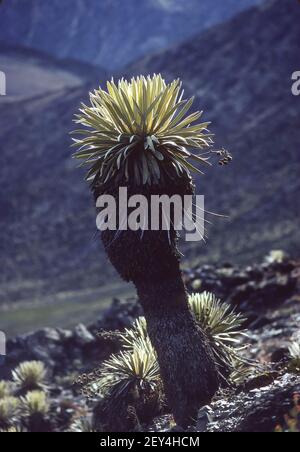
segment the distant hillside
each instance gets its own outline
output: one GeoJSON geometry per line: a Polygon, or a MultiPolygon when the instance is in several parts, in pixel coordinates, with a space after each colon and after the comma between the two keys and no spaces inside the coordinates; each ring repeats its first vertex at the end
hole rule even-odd
{"type": "MultiPolygon", "coordinates": [[[[1,119],[0,142],[1,165],[0,182],[2,189],[0,195],[0,252],[3,264],[0,280],[0,302],[12,301],[21,299],[33,302],[43,294],[51,295],[60,289],[60,279],[64,277],[65,273],[76,280],[76,270],[82,274],[82,254],[88,253],[90,246],[94,244],[94,225],[93,206],[84,183],[82,173],[76,169],[76,164],[71,159],[70,141],[69,133],[73,126],[72,120],[81,100],[86,97],[91,85],[95,86],[108,78],[102,69],[86,64],[70,60],[58,61],[46,54],[20,47],[11,47],[1,43],[0,48],[0,66],[7,76],[7,95],[0,98],[0,115],[1,119]],[[75,229],[79,233],[71,239],[75,229]],[[82,214],[85,218],[85,224],[80,219],[82,214]],[[81,240],[86,244],[81,249],[81,240]],[[60,265],[65,266],[63,273],[60,265]],[[81,193],[77,198],[78,189],[81,193]]],[[[73,282],[64,282],[63,289],[71,290],[73,282]]],[[[100,265],[96,268],[100,274],[100,265]]]]}
{"type": "MultiPolygon", "coordinates": [[[[291,73],[299,68],[300,6],[287,0],[273,0],[260,9],[255,8],[240,15],[228,23],[216,27],[177,47],[136,64],[127,73],[162,71],[168,77],[181,76],[188,91],[197,93],[197,103],[206,111],[206,118],[213,120],[212,130],[216,133],[218,144],[226,147],[234,154],[234,162],[227,168],[215,167],[199,180],[198,192],[206,194],[206,209],[230,215],[230,220],[208,218],[216,224],[209,232],[210,238],[208,244],[189,245],[188,257],[204,262],[229,260],[245,262],[262,256],[271,248],[283,248],[293,253],[299,250],[299,201],[300,191],[299,168],[299,99],[291,94],[291,73]]],[[[70,140],[68,133],[72,128],[72,118],[81,100],[86,98],[87,92],[96,82],[82,87],[66,87],[35,99],[11,103],[0,98],[1,127],[0,132],[1,171],[0,182],[2,189],[0,194],[1,228],[0,244],[1,262],[0,301],[39,299],[42,295],[85,288],[103,287],[120,279],[112,279],[113,270],[102,252],[99,240],[95,238],[95,218],[93,202],[79,170],[70,158],[70,140]]]]}
{"type": "Polygon", "coordinates": [[[300,249],[299,212],[300,183],[299,172],[299,151],[300,147],[299,124],[300,98],[291,95],[291,74],[299,68],[300,18],[300,4],[287,0],[271,0],[258,7],[242,13],[224,25],[218,26],[184,44],[140,61],[128,69],[129,74],[161,72],[168,78],[181,77],[189,93],[196,93],[198,106],[205,111],[205,118],[212,121],[211,129],[216,135],[216,147],[224,146],[232,152],[234,159],[232,165],[226,168],[216,167],[199,180],[198,190],[206,195],[207,209],[230,215],[229,221],[210,218],[216,224],[209,235],[210,239],[207,246],[193,247],[189,255],[199,259],[230,259],[246,261],[253,257],[259,257],[271,247],[283,247],[293,253],[300,249]]]}
{"type": "Polygon", "coordinates": [[[93,78],[99,77],[100,73],[104,76],[104,71],[91,65],[70,60],[57,60],[50,56],[41,52],[17,46],[9,46],[0,42],[0,70],[6,74],[7,84],[7,95],[4,102],[13,101],[19,101],[61,90],[68,88],[73,88],[81,86],[93,78]]]}
{"type": "Polygon", "coordinates": [[[226,20],[241,10],[262,0],[245,0],[241,1],[231,0],[214,0],[213,4],[210,0],[82,0],[5,0],[0,7],[0,39],[11,44],[16,44],[38,49],[60,58],[69,58],[86,61],[92,64],[111,69],[122,66],[148,53],[167,47],[173,43],[177,43],[219,22],[226,20]]]}

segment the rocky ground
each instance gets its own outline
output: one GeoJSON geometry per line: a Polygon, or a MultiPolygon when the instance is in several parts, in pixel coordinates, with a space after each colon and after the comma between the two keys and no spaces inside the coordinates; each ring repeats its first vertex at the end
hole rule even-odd
{"type": "MultiPolygon", "coordinates": [[[[205,407],[200,410],[196,427],[191,427],[190,431],[211,432],[269,432],[286,430],[295,431],[299,425],[299,414],[300,372],[296,369],[290,369],[288,348],[291,342],[300,342],[300,261],[287,258],[280,252],[272,252],[263,262],[241,269],[228,264],[220,266],[204,266],[186,271],[184,277],[190,293],[209,290],[244,314],[248,319],[246,326],[249,331],[248,338],[243,339],[248,346],[244,353],[249,358],[254,359],[260,363],[260,371],[238,386],[224,389],[216,396],[210,407],[205,407]]],[[[45,329],[8,341],[6,364],[0,367],[0,378],[9,379],[12,371],[18,364],[24,361],[36,360],[44,362],[48,370],[51,382],[48,391],[51,402],[51,430],[57,431],[90,429],[88,422],[91,416],[96,400],[87,401],[73,383],[79,375],[89,372],[119,349],[118,337],[113,333],[131,325],[136,318],[142,314],[140,306],[135,299],[123,300],[116,299],[95,323],[87,326],[79,325],[73,330],[53,329],[45,329]]],[[[178,431],[166,407],[161,415],[144,425],[140,423],[134,428],[145,431],[178,431]]]]}

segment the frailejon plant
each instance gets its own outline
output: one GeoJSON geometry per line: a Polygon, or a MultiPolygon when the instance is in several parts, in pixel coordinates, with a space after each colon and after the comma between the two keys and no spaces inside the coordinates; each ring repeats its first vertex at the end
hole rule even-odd
{"type": "MultiPolygon", "coordinates": [[[[79,135],[74,144],[79,148],[74,156],[89,167],[87,178],[90,182],[95,199],[105,194],[115,197],[118,212],[118,195],[120,186],[128,188],[128,196],[144,195],[150,204],[152,195],[178,195],[182,198],[195,192],[191,172],[201,172],[190,160],[207,165],[209,161],[202,155],[196,155],[192,150],[210,148],[213,139],[207,129],[209,123],[198,123],[202,112],[188,113],[194,99],[184,100],[180,80],[167,84],[159,74],[152,77],[139,77],[130,81],[121,80],[117,84],[113,82],[107,84],[107,91],[100,89],[90,94],[90,106],[83,105],[75,121],[83,127],[75,132],[79,135]]],[[[175,229],[146,231],[141,235],[139,231],[102,231],[101,235],[108,257],[123,279],[134,283],[146,317],[149,335],[156,352],[165,391],[176,421],[183,426],[196,416],[199,406],[208,404],[220,385],[213,353],[208,341],[189,309],[187,295],[180,268],[180,256],[177,246],[178,237],[175,229]]]]}
{"type": "Polygon", "coordinates": [[[207,131],[208,123],[193,124],[201,117],[202,112],[196,112],[186,116],[194,99],[184,100],[179,79],[168,85],[159,74],[151,78],[139,77],[128,82],[122,79],[117,85],[112,81],[107,83],[107,91],[100,89],[90,94],[91,106],[83,105],[75,122],[88,128],[74,131],[85,136],[80,139],[75,139],[75,145],[80,148],[75,154],[76,158],[83,159],[85,164],[91,167],[86,177],[94,182],[106,183],[113,178],[121,182],[127,181],[134,185],[147,184],[145,185],[160,184],[162,177],[173,178],[188,176],[190,170],[202,173],[199,169],[190,163],[188,159],[193,159],[202,164],[208,164],[208,159],[197,155],[187,149],[203,148],[208,147],[212,142],[211,136],[207,131]]]}
{"type": "Polygon", "coordinates": [[[109,392],[115,394],[114,399],[121,398],[124,393],[134,392],[139,389],[143,390],[146,388],[153,389],[157,384],[160,378],[158,365],[155,352],[148,339],[144,340],[137,340],[133,349],[129,351],[124,351],[117,355],[113,355],[110,359],[105,362],[101,370],[101,378],[99,382],[99,388],[101,393],[105,395],[109,392]]]}
{"type": "MultiPolygon", "coordinates": [[[[253,364],[243,356],[245,348],[243,344],[243,339],[248,336],[242,327],[246,320],[242,315],[236,312],[227,304],[220,301],[213,293],[205,292],[191,294],[188,298],[189,305],[196,320],[208,339],[216,361],[218,371],[221,378],[226,383],[234,383],[242,381],[248,377],[251,372],[255,372],[253,364]]],[[[145,342],[149,339],[148,335],[146,319],[140,316],[135,322],[132,328],[127,328],[120,336],[125,349],[133,350],[141,341],[145,342]]]]}
{"type": "MultiPolygon", "coordinates": [[[[130,328],[126,328],[124,332],[118,334],[122,347],[121,352],[103,363],[101,367],[93,373],[79,377],[77,382],[81,387],[84,394],[90,397],[104,397],[107,418],[111,420],[114,429],[117,421],[121,416],[123,428],[127,413],[131,408],[138,421],[144,421],[144,416],[140,415],[141,411],[149,413],[149,400],[152,405],[152,414],[156,416],[164,406],[164,398],[160,382],[160,374],[156,353],[149,338],[146,319],[140,316],[130,328]]],[[[211,293],[205,292],[199,294],[193,294],[189,296],[189,305],[197,322],[204,332],[213,351],[221,381],[227,386],[244,384],[246,380],[256,374],[258,369],[253,363],[245,358],[243,342],[247,336],[243,326],[246,319],[229,306],[218,299],[211,293]]],[[[96,412],[96,417],[103,421],[103,412],[96,412]]]]}
{"type": "Polygon", "coordinates": [[[0,400],[0,428],[2,429],[6,429],[12,426],[17,422],[19,415],[20,402],[17,398],[9,396],[4,398],[0,400]]]}
{"type": "Polygon", "coordinates": [[[48,416],[50,408],[50,404],[46,393],[42,391],[38,390],[30,391],[24,396],[20,398],[22,413],[22,420],[26,427],[30,432],[45,432],[50,430],[50,424],[48,416]]]}
{"type": "Polygon", "coordinates": [[[18,366],[12,373],[12,377],[13,381],[21,392],[24,392],[37,389],[42,389],[46,387],[46,382],[47,372],[45,366],[42,362],[38,361],[25,361],[18,366]]]}
{"type": "Polygon", "coordinates": [[[11,390],[9,382],[7,381],[2,380],[1,382],[0,380],[0,399],[2,399],[6,397],[10,396],[11,392],[11,390]]]}
{"type": "Polygon", "coordinates": [[[33,391],[29,391],[24,397],[21,397],[22,409],[22,415],[29,417],[35,415],[46,416],[48,413],[50,408],[48,399],[46,393],[42,391],[37,390],[33,391]]]}
{"type": "MultiPolygon", "coordinates": [[[[79,406],[74,408],[74,404],[72,400],[59,400],[54,393],[52,398],[51,393],[46,385],[45,376],[48,372],[44,365],[36,365],[36,362],[25,362],[25,366],[18,365],[16,369],[12,372],[15,376],[13,381],[0,381],[0,432],[37,432],[68,431],[71,424],[80,415],[88,416],[86,409],[81,409],[79,406]],[[37,385],[43,389],[27,390],[23,389],[37,385]],[[68,412],[71,406],[73,415],[68,412]],[[18,378],[21,370],[22,379],[18,378]],[[16,379],[16,372],[18,376],[16,379]],[[28,375],[31,376],[29,380],[28,375]]],[[[69,380],[65,385],[70,384],[69,380]]]]}
{"type": "Polygon", "coordinates": [[[0,432],[3,433],[21,433],[25,432],[21,427],[17,426],[11,426],[13,427],[9,427],[6,429],[1,429],[0,432]]]}
{"type": "Polygon", "coordinates": [[[73,422],[70,426],[69,432],[74,433],[97,433],[100,431],[96,431],[93,426],[91,421],[87,420],[87,419],[83,417],[73,421],[73,422]]]}
{"type": "Polygon", "coordinates": [[[248,365],[248,361],[242,357],[242,351],[246,348],[241,343],[241,339],[247,334],[243,329],[243,325],[246,320],[242,315],[234,311],[230,305],[221,302],[213,293],[205,292],[192,294],[189,298],[189,302],[191,309],[195,316],[197,321],[208,339],[218,365],[219,372],[222,378],[226,380],[226,374],[229,379],[234,380],[238,380],[247,373],[248,365]]]}
{"type": "MultiPolygon", "coordinates": [[[[125,329],[124,333],[121,333],[120,336],[123,346],[126,349],[133,350],[136,344],[143,342],[144,344],[148,344],[149,338],[146,319],[143,317],[139,317],[134,323],[133,327],[125,329]]],[[[152,352],[152,349],[149,350],[152,352]]]]}
{"type": "Polygon", "coordinates": [[[289,361],[288,366],[289,370],[295,373],[300,374],[300,342],[293,341],[289,346],[289,361]]]}
{"type": "MultiPolygon", "coordinates": [[[[85,389],[84,393],[93,396],[100,397],[100,404],[101,410],[100,415],[96,407],[94,418],[94,425],[98,425],[98,419],[105,424],[107,429],[113,428],[116,431],[121,431],[136,427],[136,421],[147,422],[151,421],[155,416],[159,415],[162,405],[162,397],[160,372],[156,354],[148,336],[145,333],[144,337],[132,337],[132,344],[128,341],[121,352],[112,356],[104,362],[94,375],[90,375],[90,379],[85,385],[85,389]]],[[[133,330],[134,334],[138,335],[137,331],[133,330]]],[[[81,377],[77,383],[81,383],[81,377]]]]}

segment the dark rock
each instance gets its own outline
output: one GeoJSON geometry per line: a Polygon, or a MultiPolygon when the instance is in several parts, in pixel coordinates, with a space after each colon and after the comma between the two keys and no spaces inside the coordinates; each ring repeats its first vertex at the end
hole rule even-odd
{"type": "Polygon", "coordinates": [[[67,342],[72,340],[74,336],[74,335],[73,331],[69,330],[59,329],[56,330],[59,332],[60,338],[62,342],[67,342]]]}
{"type": "Polygon", "coordinates": [[[196,431],[198,432],[202,432],[206,431],[207,428],[210,423],[212,423],[213,419],[213,411],[209,406],[205,406],[199,410],[198,415],[196,427],[196,431]]]}
{"type": "Polygon", "coordinates": [[[244,325],[247,327],[253,330],[261,328],[271,323],[271,320],[264,316],[257,316],[256,319],[251,322],[249,322],[249,317],[247,314],[248,320],[248,324],[244,325]]]}
{"type": "Polygon", "coordinates": [[[250,279],[248,274],[245,272],[237,271],[236,269],[232,268],[223,268],[216,271],[217,275],[221,281],[222,285],[223,284],[228,288],[230,288],[238,286],[247,283],[250,279]]]}
{"type": "Polygon", "coordinates": [[[158,417],[154,419],[152,423],[147,429],[147,431],[152,432],[168,432],[175,431],[172,429],[179,429],[179,432],[183,430],[179,427],[174,425],[174,419],[172,415],[168,414],[167,415],[161,416],[158,417]]]}
{"type": "Polygon", "coordinates": [[[281,362],[287,359],[289,353],[287,348],[282,348],[284,347],[277,349],[272,353],[271,358],[272,362],[277,363],[281,362]]]}
{"type": "Polygon", "coordinates": [[[74,334],[74,338],[76,343],[80,346],[84,346],[92,344],[95,342],[95,338],[83,324],[80,324],[75,327],[74,334]]]}
{"type": "Polygon", "coordinates": [[[276,426],[284,423],[284,416],[289,413],[292,406],[292,402],[293,394],[300,391],[300,378],[289,374],[286,374],[269,386],[253,390],[248,393],[242,393],[231,397],[227,400],[223,399],[213,404],[212,408],[214,415],[214,421],[208,425],[207,431],[212,432],[273,432],[276,426]]]}
{"type": "Polygon", "coordinates": [[[131,325],[137,317],[143,314],[142,309],[136,299],[124,300],[114,299],[112,305],[106,310],[98,321],[88,327],[81,324],[77,325],[73,331],[62,329],[45,328],[36,332],[16,337],[8,341],[7,346],[7,357],[0,367],[0,378],[10,378],[11,370],[17,366],[20,362],[34,360],[38,360],[43,361],[51,372],[58,373],[65,373],[69,369],[73,367],[76,360],[80,363],[80,367],[84,369],[94,365],[96,361],[100,362],[119,349],[117,342],[109,341],[107,336],[96,337],[99,330],[110,331],[123,330],[131,325]]]}
{"type": "Polygon", "coordinates": [[[74,340],[74,333],[68,330],[46,328],[33,333],[27,334],[8,341],[7,346],[7,358],[4,365],[0,367],[0,377],[9,377],[13,368],[14,368],[20,363],[24,361],[38,360],[44,362],[49,371],[53,373],[66,372],[68,368],[72,365],[73,360],[81,358],[80,351],[77,344],[74,340]]]}
{"type": "Polygon", "coordinates": [[[259,283],[252,281],[242,286],[238,286],[228,298],[228,302],[240,308],[244,312],[254,308],[262,309],[264,310],[272,306],[276,307],[277,306],[291,296],[295,290],[296,286],[296,280],[289,275],[275,274],[270,278],[264,279],[259,283]]]}
{"type": "Polygon", "coordinates": [[[138,317],[144,315],[141,307],[137,300],[133,298],[125,300],[114,299],[111,306],[104,312],[100,320],[93,324],[89,326],[89,330],[94,334],[104,329],[113,331],[116,330],[122,330],[125,328],[130,326],[138,317]]]}
{"type": "Polygon", "coordinates": [[[171,433],[183,433],[184,431],[184,429],[178,425],[177,425],[173,427],[169,430],[170,432],[171,433]]]}

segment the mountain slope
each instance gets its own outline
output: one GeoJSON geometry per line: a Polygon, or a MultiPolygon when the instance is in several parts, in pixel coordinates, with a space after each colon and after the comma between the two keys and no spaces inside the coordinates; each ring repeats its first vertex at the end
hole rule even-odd
{"type": "MultiPolygon", "coordinates": [[[[168,77],[181,76],[188,91],[197,93],[197,102],[206,112],[206,117],[213,120],[213,130],[218,138],[218,144],[226,147],[234,154],[234,162],[227,168],[215,167],[199,180],[198,192],[206,194],[206,209],[230,215],[229,220],[209,218],[215,223],[207,245],[200,243],[189,247],[187,254],[190,259],[200,259],[204,262],[232,259],[244,262],[264,255],[270,248],[279,247],[291,252],[299,250],[299,229],[298,225],[300,186],[298,170],[299,134],[299,99],[291,94],[291,73],[297,69],[300,37],[299,23],[300,7],[287,0],[269,1],[263,8],[255,8],[242,14],[229,23],[218,26],[181,46],[142,61],[126,73],[161,71],[168,77]]],[[[90,287],[100,287],[114,281],[112,268],[103,254],[99,241],[94,238],[96,229],[93,203],[81,173],[70,158],[68,133],[72,128],[72,118],[81,100],[86,98],[87,92],[95,83],[81,87],[71,87],[34,99],[9,104],[4,97],[0,99],[1,128],[0,133],[1,170],[0,183],[3,188],[0,194],[1,227],[0,248],[2,263],[0,286],[0,301],[36,299],[47,293],[90,287]]]]}
{"type": "Polygon", "coordinates": [[[100,72],[104,75],[104,71],[90,65],[72,61],[70,60],[58,61],[46,54],[18,46],[9,46],[2,43],[0,46],[0,69],[5,73],[7,82],[7,94],[5,98],[5,102],[12,101],[21,101],[38,96],[68,88],[73,88],[81,86],[93,77],[99,76],[100,72]]]}
{"type": "MultiPolygon", "coordinates": [[[[0,195],[0,250],[3,266],[0,279],[0,302],[12,301],[21,299],[33,302],[43,294],[50,295],[59,291],[63,265],[67,274],[76,279],[76,270],[82,272],[81,263],[82,254],[89,252],[89,243],[94,244],[94,219],[92,205],[82,179],[82,175],[70,158],[70,141],[69,132],[73,127],[72,121],[74,112],[87,93],[91,84],[96,85],[107,77],[102,69],[69,60],[58,61],[40,52],[22,48],[0,45],[0,64],[7,76],[7,95],[0,98],[0,115],[1,119],[0,144],[1,165],[0,182],[2,189],[0,195]],[[78,223],[81,216],[85,214],[90,204],[91,208],[84,223],[78,223]],[[85,238],[85,247],[81,247],[80,237],[85,238]],[[72,234],[79,229],[80,233],[72,239],[72,234]],[[74,255],[70,256],[69,247],[73,247],[74,255]],[[78,189],[82,189],[78,201],[77,197],[78,189]]],[[[63,283],[63,288],[72,289],[72,282],[63,283]]]]}
{"type": "Polygon", "coordinates": [[[43,0],[10,0],[4,2],[0,9],[0,40],[42,50],[57,57],[83,60],[102,67],[109,68],[121,67],[131,61],[146,54],[168,46],[172,43],[179,42],[216,23],[226,20],[239,11],[262,0],[244,0],[240,2],[233,0],[214,0],[213,8],[210,0],[131,0],[100,0],[54,0],[50,2],[43,0]]]}
{"type": "Polygon", "coordinates": [[[234,160],[231,166],[225,169],[218,167],[207,171],[207,175],[199,180],[199,192],[205,194],[208,209],[230,215],[229,222],[214,219],[215,228],[212,232],[207,247],[194,249],[191,255],[203,254],[216,259],[237,258],[245,260],[272,247],[285,247],[292,252],[299,248],[300,236],[298,227],[300,186],[299,169],[299,123],[300,101],[291,92],[291,74],[299,68],[300,16],[300,7],[296,2],[271,0],[260,7],[242,13],[226,24],[214,28],[194,39],[160,54],[144,59],[127,70],[131,74],[161,72],[168,78],[181,77],[188,92],[197,94],[196,102],[205,112],[207,119],[212,121],[212,130],[216,135],[217,147],[224,146],[233,153],[234,160]]]}

